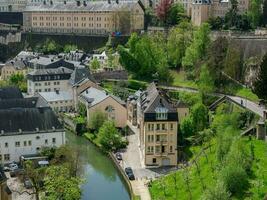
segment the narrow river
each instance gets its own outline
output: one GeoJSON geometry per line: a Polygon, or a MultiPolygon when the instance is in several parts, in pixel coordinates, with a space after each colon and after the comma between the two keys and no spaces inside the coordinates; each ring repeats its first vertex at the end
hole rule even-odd
{"type": "Polygon", "coordinates": [[[72,133],[67,132],[66,135],[67,143],[73,146],[78,146],[81,150],[80,156],[82,165],[81,176],[84,180],[82,187],[82,200],[130,200],[130,196],[124,183],[118,172],[112,162],[107,156],[102,153],[92,144],[83,137],[76,136],[72,133]]]}

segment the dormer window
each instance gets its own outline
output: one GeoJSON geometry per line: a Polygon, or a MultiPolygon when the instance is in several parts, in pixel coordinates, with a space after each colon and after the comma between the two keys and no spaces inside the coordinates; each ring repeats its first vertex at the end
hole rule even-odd
{"type": "Polygon", "coordinates": [[[156,115],[156,120],[167,120],[168,116],[168,109],[164,107],[158,107],[155,109],[156,115]]]}

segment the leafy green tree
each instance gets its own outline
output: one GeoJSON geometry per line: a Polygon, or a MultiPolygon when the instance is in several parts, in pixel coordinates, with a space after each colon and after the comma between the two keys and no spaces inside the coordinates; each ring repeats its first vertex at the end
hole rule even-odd
{"type": "Polygon", "coordinates": [[[41,48],[42,48],[42,51],[44,54],[48,54],[52,53],[50,54],[58,53],[60,50],[60,48],[58,44],[53,40],[49,38],[44,42],[44,43],[41,48]]]}
{"type": "Polygon", "coordinates": [[[54,199],[63,200],[76,200],[81,198],[81,190],[80,186],[81,180],[78,178],[69,176],[69,171],[66,167],[62,166],[52,166],[47,169],[47,176],[45,180],[45,184],[46,196],[43,198],[46,200],[56,200],[54,199]]]}
{"type": "Polygon", "coordinates": [[[264,26],[267,26],[267,0],[263,0],[263,11],[262,18],[262,22],[264,26]]]}
{"type": "Polygon", "coordinates": [[[202,103],[198,103],[193,106],[190,114],[192,118],[192,122],[196,132],[202,131],[206,128],[208,127],[208,111],[207,107],[203,104],[202,103]]]}
{"type": "Polygon", "coordinates": [[[193,35],[193,27],[191,23],[190,22],[182,21],[178,26],[171,29],[168,36],[167,41],[168,61],[172,67],[181,67],[182,63],[182,59],[185,55],[186,47],[190,45],[193,35]]]}
{"type": "Polygon", "coordinates": [[[227,75],[236,80],[240,80],[242,71],[241,68],[241,54],[239,50],[239,49],[229,46],[227,51],[224,63],[224,71],[227,75]]]}
{"type": "Polygon", "coordinates": [[[98,69],[100,69],[101,65],[100,67],[100,63],[95,57],[90,63],[90,69],[96,71],[98,69]]]}
{"type": "Polygon", "coordinates": [[[115,123],[112,121],[105,121],[104,123],[99,130],[98,136],[98,140],[104,150],[107,151],[115,150],[121,147],[122,143],[122,138],[120,134],[117,129],[116,130],[115,123]]]}
{"type": "Polygon", "coordinates": [[[182,60],[182,65],[187,69],[192,70],[194,66],[198,60],[204,58],[205,54],[206,56],[207,49],[210,43],[210,39],[209,35],[210,31],[210,27],[209,24],[205,23],[203,23],[194,33],[193,40],[190,46],[188,46],[186,50],[185,55],[182,60]]]}
{"type": "Polygon", "coordinates": [[[266,53],[262,60],[259,71],[258,75],[255,82],[254,83],[254,91],[259,97],[263,99],[267,99],[267,53],[266,53]]]}
{"type": "Polygon", "coordinates": [[[95,113],[94,111],[90,117],[89,122],[89,128],[90,128],[96,131],[96,132],[99,131],[99,130],[104,123],[107,119],[107,118],[106,114],[99,110],[96,110],[95,113]]]}
{"type": "Polygon", "coordinates": [[[36,167],[32,161],[26,161],[24,164],[25,173],[27,177],[31,180],[33,188],[34,188],[35,199],[38,200],[40,199],[40,193],[42,189],[42,184],[40,183],[44,180],[45,172],[45,168],[36,168],[36,167]]]}
{"type": "Polygon", "coordinates": [[[255,28],[259,26],[262,18],[262,0],[251,0],[250,3],[248,14],[249,17],[251,22],[252,27],[255,28]]]}
{"type": "Polygon", "coordinates": [[[175,4],[172,4],[170,9],[168,13],[166,21],[167,21],[167,24],[172,25],[172,26],[178,24],[183,20],[188,18],[186,14],[185,10],[182,4],[178,3],[173,3],[175,4]]]}
{"type": "Polygon", "coordinates": [[[223,182],[225,185],[227,190],[233,194],[241,193],[248,185],[248,177],[244,169],[236,163],[234,164],[228,165],[224,168],[221,170],[219,180],[223,182]]]}
{"type": "Polygon", "coordinates": [[[72,44],[69,44],[65,45],[63,49],[65,53],[69,53],[70,51],[74,51],[78,49],[77,45],[72,44]]]}
{"type": "Polygon", "coordinates": [[[209,18],[208,22],[210,25],[212,30],[220,30],[222,29],[224,24],[223,19],[224,18],[219,17],[213,18],[215,17],[210,17],[212,18],[209,18]]]}
{"type": "Polygon", "coordinates": [[[183,138],[188,138],[194,135],[195,135],[195,128],[193,124],[192,119],[190,116],[187,116],[186,119],[185,117],[181,123],[181,126],[180,127],[183,138]]]}
{"type": "Polygon", "coordinates": [[[86,105],[80,102],[78,104],[78,111],[79,115],[83,117],[87,117],[87,110],[86,105]]]}
{"type": "Polygon", "coordinates": [[[12,74],[10,77],[8,83],[9,81],[9,85],[12,85],[18,87],[22,92],[26,92],[27,90],[27,83],[26,79],[24,75],[20,73],[14,73],[16,74],[12,74]]]}
{"type": "Polygon", "coordinates": [[[198,84],[199,90],[202,95],[203,101],[205,96],[207,94],[208,94],[212,93],[214,90],[214,80],[206,65],[202,65],[199,79],[198,84]]]}
{"type": "Polygon", "coordinates": [[[229,11],[226,13],[225,17],[225,21],[228,27],[230,28],[236,26],[237,26],[239,16],[238,13],[238,1],[236,0],[230,0],[231,7],[229,11]]]}
{"type": "Polygon", "coordinates": [[[211,186],[210,188],[205,191],[201,199],[204,200],[230,200],[231,198],[230,199],[231,194],[228,192],[224,183],[220,181],[218,181],[215,186],[216,187],[211,186]]]}

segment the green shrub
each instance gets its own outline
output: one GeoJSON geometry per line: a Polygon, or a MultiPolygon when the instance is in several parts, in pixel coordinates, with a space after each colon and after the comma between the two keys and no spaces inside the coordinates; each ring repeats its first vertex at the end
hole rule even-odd
{"type": "Polygon", "coordinates": [[[216,186],[214,187],[212,187],[206,190],[202,196],[201,200],[230,200],[230,194],[227,190],[225,184],[222,182],[217,182],[216,186]]]}
{"type": "Polygon", "coordinates": [[[225,185],[227,190],[231,192],[233,194],[237,194],[242,192],[248,185],[248,177],[245,170],[240,166],[239,166],[237,162],[235,165],[233,164],[227,166],[221,170],[220,179],[225,185]]]}

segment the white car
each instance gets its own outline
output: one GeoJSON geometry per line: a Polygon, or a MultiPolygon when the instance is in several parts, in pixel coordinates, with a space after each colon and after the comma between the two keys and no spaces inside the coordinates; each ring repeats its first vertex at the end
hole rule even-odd
{"type": "Polygon", "coordinates": [[[10,164],[9,167],[10,171],[13,171],[18,169],[18,165],[14,163],[10,164]]]}

